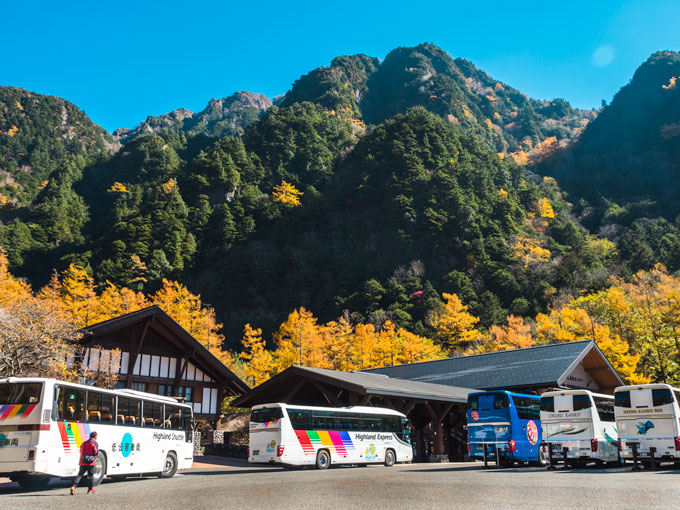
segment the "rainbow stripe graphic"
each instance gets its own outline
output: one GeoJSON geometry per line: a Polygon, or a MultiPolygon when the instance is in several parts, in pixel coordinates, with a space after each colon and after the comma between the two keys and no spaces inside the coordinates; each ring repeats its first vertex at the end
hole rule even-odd
{"type": "Polygon", "coordinates": [[[27,418],[36,406],[38,404],[16,404],[14,405],[0,405],[0,421],[17,417],[21,417],[23,419],[27,418]]]}
{"type": "Polygon", "coordinates": [[[91,431],[89,423],[69,422],[64,422],[61,421],[57,422],[61,438],[64,451],[68,453],[75,452],[79,452],[81,444],[88,439],[91,431]]]}
{"type": "Polygon", "coordinates": [[[306,455],[314,455],[317,449],[322,447],[327,448],[331,451],[339,455],[347,455],[348,450],[354,450],[355,448],[351,439],[347,431],[324,431],[326,430],[314,431],[296,430],[295,433],[303,450],[306,455]]]}
{"type": "Polygon", "coordinates": [[[275,419],[277,420],[266,422],[264,425],[265,429],[266,428],[272,425],[276,425],[280,420],[281,419],[275,419]]]}

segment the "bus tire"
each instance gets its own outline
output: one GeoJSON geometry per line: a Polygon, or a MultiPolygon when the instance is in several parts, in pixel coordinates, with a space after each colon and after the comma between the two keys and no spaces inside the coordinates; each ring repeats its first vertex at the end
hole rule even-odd
{"type": "Polygon", "coordinates": [[[176,454],[173,452],[168,452],[165,461],[163,470],[160,476],[162,478],[169,478],[173,477],[176,473],[178,468],[178,463],[176,454]]]}
{"type": "Polygon", "coordinates": [[[106,475],[107,462],[104,454],[100,450],[95,459],[95,463],[93,473],[94,473],[92,481],[93,486],[100,485],[106,475]]]}
{"type": "Polygon", "coordinates": [[[396,461],[396,455],[393,449],[387,449],[385,455],[384,465],[387,467],[393,467],[396,461]]]}
{"type": "Polygon", "coordinates": [[[316,461],[316,465],[317,469],[323,470],[328,469],[331,463],[331,458],[329,452],[323,449],[318,451],[316,461]]]}
{"type": "Polygon", "coordinates": [[[13,480],[20,484],[22,489],[35,491],[40,490],[45,490],[47,487],[52,477],[45,475],[24,475],[13,480]]]}

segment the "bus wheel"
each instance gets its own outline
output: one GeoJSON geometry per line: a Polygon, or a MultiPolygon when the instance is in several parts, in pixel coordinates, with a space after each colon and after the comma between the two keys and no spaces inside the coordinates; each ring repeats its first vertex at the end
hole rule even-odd
{"type": "Polygon", "coordinates": [[[389,449],[388,449],[385,454],[385,458],[384,463],[386,467],[391,467],[395,464],[396,460],[396,456],[393,450],[389,449]]]}
{"type": "Polygon", "coordinates": [[[170,478],[174,476],[177,471],[178,467],[177,458],[174,452],[169,452],[166,458],[163,470],[160,476],[162,478],[170,478]]]}
{"type": "Polygon", "coordinates": [[[106,474],[106,467],[107,465],[105,457],[100,450],[95,458],[95,462],[93,472],[93,477],[92,481],[94,487],[100,484],[104,478],[106,474]]]}
{"type": "Polygon", "coordinates": [[[20,485],[22,489],[29,490],[42,490],[46,489],[52,477],[44,475],[26,475],[15,479],[15,481],[20,485]]]}
{"type": "Polygon", "coordinates": [[[327,450],[319,450],[316,461],[316,467],[321,470],[325,470],[329,467],[331,462],[330,455],[327,450]]]}

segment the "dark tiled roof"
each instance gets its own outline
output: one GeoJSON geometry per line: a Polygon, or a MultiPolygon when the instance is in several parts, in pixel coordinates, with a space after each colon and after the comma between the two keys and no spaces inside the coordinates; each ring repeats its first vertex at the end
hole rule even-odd
{"type": "Polygon", "coordinates": [[[381,375],[362,372],[344,372],[317,368],[298,366],[292,366],[233,401],[234,406],[250,407],[258,403],[279,402],[288,402],[286,396],[295,385],[303,381],[306,386],[312,386],[313,381],[336,387],[343,388],[361,395],[373,395],[381,397],[426,400],[443,402],[462,403],[467,402],[467,394],[478,390],[465,388],[392,378],[381,375]]]}
{"type": "Polygon", "coordinates": [[[372,369],[364,372],[387,375],[392,378],[462,387],[485,389],[558,386],[563,382],[562,378],[570,367],[576,364],[593,348],[598,349],[592,341],[586,340],[490,353],[372,369]]]}

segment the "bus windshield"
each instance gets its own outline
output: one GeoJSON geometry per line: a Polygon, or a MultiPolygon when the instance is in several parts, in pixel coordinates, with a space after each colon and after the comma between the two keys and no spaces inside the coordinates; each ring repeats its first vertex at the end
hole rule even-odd
{"type": "Polygon", "coordinates": [[[275,408],[265,408],[253,410],[251,413],[250,421],[253,423],[265,423],[274,421],[282,417],[282,412],[281,408],[277,407],[275,408]]]}
{"type": "Polygon", "coordinates": [[[0,405],[31,404],[39,403],[42,389],[42,383],[4,383],[0,385],[0,405]]]}

